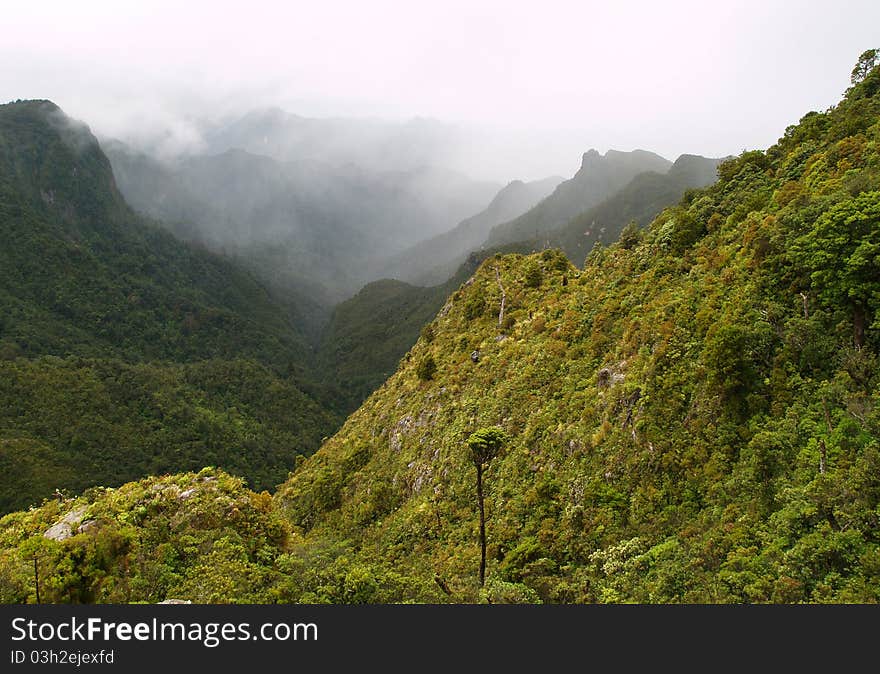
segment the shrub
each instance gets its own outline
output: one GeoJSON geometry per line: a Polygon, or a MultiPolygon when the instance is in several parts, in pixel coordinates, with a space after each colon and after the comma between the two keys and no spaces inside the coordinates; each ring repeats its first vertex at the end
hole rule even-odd
{"type": "Polygon", "coordinates": [[[432,380],[437,370],[437,366],[433,356],[429,354],[422,359],[417,365],[416,372],[420,380],[427,381],[432,380]]]}

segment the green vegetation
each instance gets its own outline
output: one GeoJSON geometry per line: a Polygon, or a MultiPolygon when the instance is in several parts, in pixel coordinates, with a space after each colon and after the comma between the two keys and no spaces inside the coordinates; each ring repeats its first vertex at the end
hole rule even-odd
{"type": "Polygon", "coordinates": [[[271,487],[286,478],[299,454],[313,452],[337,420],[303,390],[319,392],[306,378],[310,346],[291,318],[292,308],[276,300],[247,272],[218,256],[186,245],[132,213],[117,191],[109,163],[86,127],[65,117],[57,107],[43,100],[0,105],[0,338],[0,461],[7,470],[0,496],[0,512],[37,503],[56,489],[80,490],[98,484],[111,486],[149,474],[193,469],[211,463],[242,474],[257,488],[271,487]]]}
{"type": "Polygon", "coordinates": [[[420,360],[416,368],[416,373],[419,379],[425,381],[429,381],[433,378],[437,371],[437,366],[436,362],[431,354],[428,354],[420,360]]]}
{"type": "Polygon", "coordinates": [[[38,503],[58,488],[74,494],[96,484],[115,485],[145,476],[218,465],[247,478],[254,489],[273,489],[294,467],[297,456],[317,447],[334,419],[291,381],[254,362],[243,360],[208,360],[190,364],[126,363],[119,360],[45,357],[0,362],[0,468],[5,476],[0,489],[0,513],[38,503]]]}
{"type": "Polygon", "coordinates": [[[766,152],[748,152],[721,165],[719,183],[691,194],[656,218],[638,241],[596,248],[582,272],[559,265],[553,253],[490,260],[432,323],[433,341],[419,341],[401,367],[281,489],[276,499],[310,546],[326,547],[340,540],[356,548],[355,559],[427,582],[434,574],[443,580],[452,602],[480,600],[473,469],[461,446],[478,428],[499,425],[511,436],[505,454],[492,462],[492,479],[484,485],[487,523],[486,588],[512,583],[518,600],[577,602],[877,602],[880,547],[880,435],[878,287],[875,210],[880,200],[880,70],[874,69],[835,109],[807,115],[766,152]],[[513,326],[502,335],[496,323],[501,294],[495,271],[499,269],[513,326]],[[429,354],[438,362],[437,374],[428,384],[417,379],[415,365],[429,354]],[[544,282],[536,288],[525,282],[531,264],[540,264],[544,282]]]}
{"type": "Polygon", "coordinates": [[[129,483],[118,489],[93,488],[77,499],[61,498],[50,501],[40,509],[7,515],[0,522],[0,600],[4,603],[33,603],[36,597],[35,558],[42,602],[153,602],[182,597],[201,603],[273,602],[278,596],[284,552],[289,544],[290,529],[273,508],[269,493],[256,494],[245,489],[241,479],[207,468],[196,474],[190,473],[129,483]],[[55,540],[42,535],[55,525],[55,540]]]}
{"type": "MultiPolygon", "coordinates": [[[[559,251],[493,256],[453,293],[392,375],[315,454],[302,461],[273,497],[247,491],[239,480],[215,471],[144,480],[113,490],[94,489],[74,501],[60,498],[0,521],[0,599],[34,601],[33,560],[36,555],[45,601],[155,601],[168,597],[206,601],[379,602],[817,602],[877,602],[880,598],[880,295],[878,221],[880,205],[880,67],[858,76],[838,107],[807,115],[766,152],[751,151],[720,164],[717,184],[687,193],[635,236],[593,248],[580,271],[559,251]],[[431,359],[437,366],[430,379],[419,377],[419,365],[431,359]],[[474,503],[474,466],[480,482],[474,503]],[[536,266],[541,284],[530,282],[536,266]]],[[[3,436],[9,456],[38,455],[66,470],[67,455],[36,437],[3,436]]],[[[46,476],[30,464],[36,482],[46,476]]]]}
{"type": "Polygon", "coordinates": [[[443,304],[453,288],[450,283],[431,288],[423,288],[392,280],[383,280],[366,285],[356,296],[336,306],[323,336],[318,354],[319,364],[326,380],[336,382],[344,410],[349,413],[355,410],[366,397],[383,383],[396,369],[399,361],[413,345],[423,330],[430,330],[430,321],[443,304]]]}
{"type": "MultiPolygon", "coordinates": [[[[318,353],[317,375],[335,395],[328,403],[332,409],[351,413],[397,369],[399,363],[420,336],[430,343],[432,332],[431,321],[447,302],[449,295],[473,274],[482,260],[500,250],[533,250],[531,241],[470,254],[451,279],[440,285],[424,288],[393,280],[383,280],[368,284],[357,295],[337,305],[321,337],[318,353]]],[[[482,312],[482,305],[475,305],[473,311],[482,312]]]]}

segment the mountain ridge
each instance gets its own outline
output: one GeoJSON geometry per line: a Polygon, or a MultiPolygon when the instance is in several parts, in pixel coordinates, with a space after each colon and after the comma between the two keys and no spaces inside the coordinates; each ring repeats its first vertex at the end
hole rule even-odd
{"type": "Polygon", "coordinates": [[[400,253],[383,265],[382,273],[389,278],[396,278],[415,285],[428,286],[440,284],[451,278],[470,253],[482,247],[492,227],[522,213],[539,201],[564,180],[559,177],[551,177],[526,183],[515,179],[499,191],[485,209],[461,221],[452,229],[420,242],[400,253]]]}
{"type": "Polygon", "coordinates": [[[652,170],[662,171],[668,169],[672,163],[652,152],[641,150],[626,152],[611,150],[602,155],[594,148],[583,154],[580,168],[572,178],[559,184],[551,194],[527,212],[512,220],[493,227],[487,239],[488,246],[523,240],[538,240],[548,231],[563,225],[572,218],[609,197],[640,173],[652,170]]]}

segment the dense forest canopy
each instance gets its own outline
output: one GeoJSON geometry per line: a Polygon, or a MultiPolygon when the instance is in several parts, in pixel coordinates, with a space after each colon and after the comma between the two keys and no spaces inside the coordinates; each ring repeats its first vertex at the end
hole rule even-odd
{"type": "Polygon", "coordinates": [[[78,492],[97,483],[112,487],[145,475],[219,465],[247,477],[256,488],[272,488],[286,477],[300,454],[312,452],[337,424],[336,414],[309,374],[311,347],[296,318],[296,308],[269,291],[246,270],[220,256],[180,242],[156,224],[136,215],[119,195],[109,161],[86,126],[72,120],[49,101],[23,101],[0,106],[0,346],[0,465],[7,469],[0,493],[0,512],[33,505],[60,488],[78,492]]]}

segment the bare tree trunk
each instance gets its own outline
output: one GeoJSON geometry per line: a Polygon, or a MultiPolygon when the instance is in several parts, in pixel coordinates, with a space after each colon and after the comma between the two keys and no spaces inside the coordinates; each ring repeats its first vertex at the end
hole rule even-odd
{"type": "Polygon", "coordinates": [[[40,592],[39,578],[38,571],[38,562],[37,557],[35,554],[33,558],[34,573],[35,581],[36,603],[39,604],[41,603],[40,592]]]}
{"type": "Polygon", "coordinates": [[[477,464],[477,490],[479,506],[480,522],[481,559],[479,572],[480,586],[484,586],[485,580],[486,556],[486,538],[485,521],[484,498],[482,484],[482,476],[483,470],[482,465],[477,464]]]}
{"type": "MultiPolygon", "coordinates": [[[[823,474],[826,472],[827,462],[827,447],[824,439],[820,438],[819,442],[820,450],[820,473],[823,474]]],[[[829,408],[825,397],[823,396],[821,400],[829,438],[833,432],[832,422],[829,408]]]]}
{"type": "Polygon", "coordinates": [[[499,315],[498,320],[498,326],[501,327],[503,323],[506,300],[506,294],[501,280],[501,276],[498,268],[495,266],[496,278],[501,294],[501,299],[499,315]]]}

